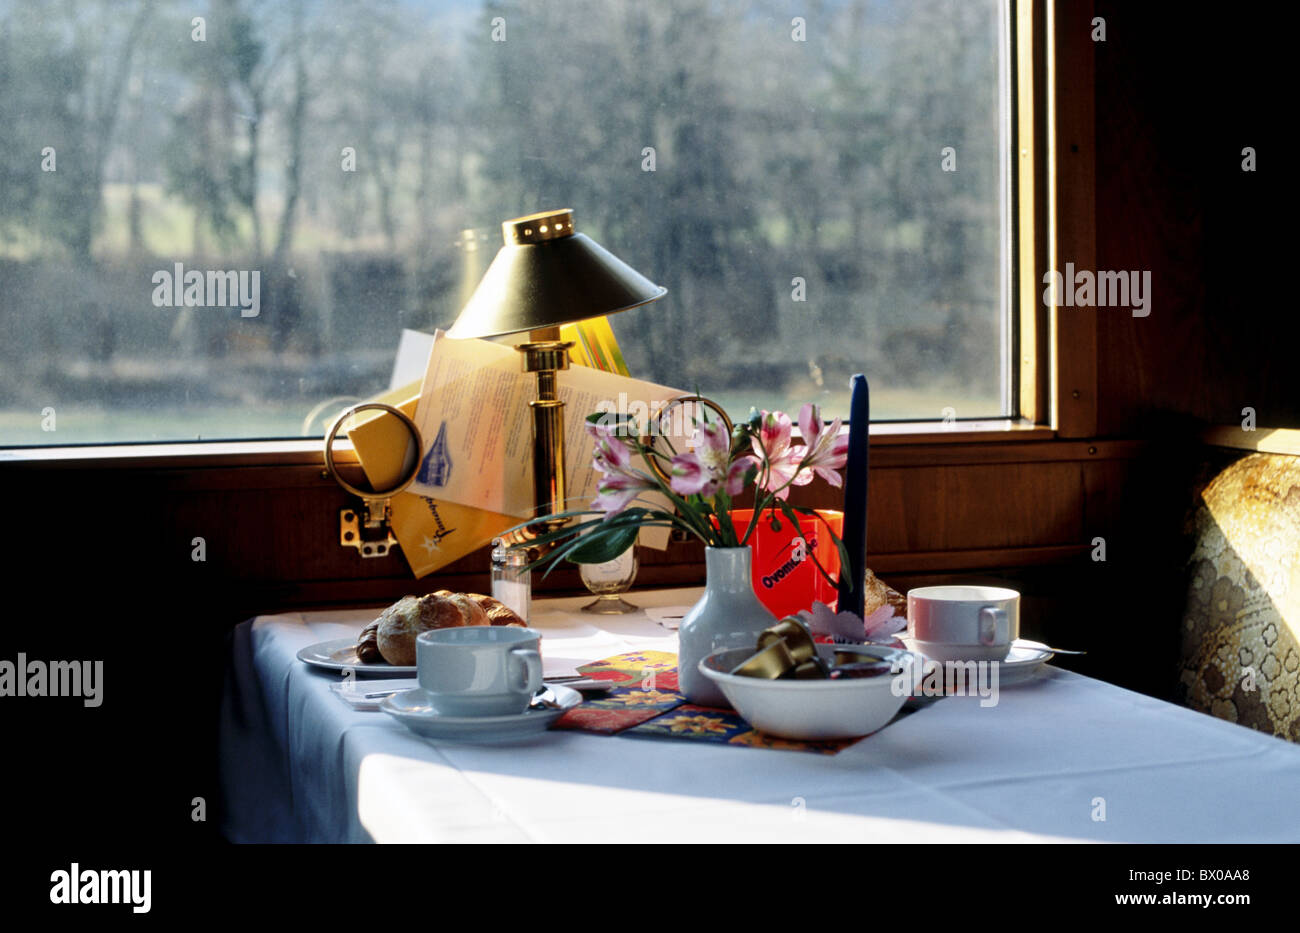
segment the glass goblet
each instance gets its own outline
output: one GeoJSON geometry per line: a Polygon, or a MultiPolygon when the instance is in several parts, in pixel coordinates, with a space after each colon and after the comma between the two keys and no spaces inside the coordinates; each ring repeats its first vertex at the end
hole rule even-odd
{"type": "Polygon", "coordinates": [[[613,560],[597,564],[579,564],[580,578],[589,591],[598,598],[581,608],[584,612],[600,614],[624,614],[639,611],[638,607],[622,599],[621,595],[631,587],[638,569],[635,544],[613,560]]]}

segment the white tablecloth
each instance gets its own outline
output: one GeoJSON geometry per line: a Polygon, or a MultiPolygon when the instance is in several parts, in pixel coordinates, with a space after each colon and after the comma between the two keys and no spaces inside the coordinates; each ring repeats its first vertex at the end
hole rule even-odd
{"type": "MultiPolygon", "coordinates": [[[[998,706],[981,707],[977,698],[943,698],[834,755],[553,731],[520,745],[461,745],[420,739],[383,713],[351,710],[327,689],[339,676],[309,668],[294,658],[299,649],[321,640],[353,636],[376,612],[352,610],[263,616],[236,627],[221,726],[223,828],[232,841],[529,842],[600,841],[933,841],[1300,842],[1300,746],[1050,666],[1032,683],[1002,689],[998,706]]],[[[585,616],[574,611],[585,599],[535,603],[533,625],[544,633],[543,652],[550,659],[590,660],[630,650],[675,650],[676,636],[643,614],[620,617],[585,616]]],[[[635,593],[632,600],[644,606],[690,605],[698,590],[635,593]]]]}

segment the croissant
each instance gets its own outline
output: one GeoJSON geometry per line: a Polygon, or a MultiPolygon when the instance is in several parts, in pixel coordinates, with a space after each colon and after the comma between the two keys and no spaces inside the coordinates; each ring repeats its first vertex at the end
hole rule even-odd
{"type": "Polygon", "coordinates": [[[485,611],[491,625],[498,626],[507,626],[526,627],[525,621],[511,609],[493,597],[480,594],[469,594],[485,611]]]}
{"type": "Polygon", "coordinates": [[[450,598],[456,596],[466,597],[474,602],[487,613],[487,622],[472,622],[466,624],[489,624],[499,626],[509,626],[526,627],[525,621],[516,613],[498,600],[491,596],[475,593],[454,593],[446,589],[437,591],[433,595],[441,596],[450,598]]]}
{"type": "Polygon", "coordinates": [[[440,590],[433,594],[446,597],[459,596],[464,596],[478,604],[487,613],[488,623],[482,623],[475,622],[469,624],[489,624],[497,626],[507,626],[526,627],[526,622],[516,613],[498,600],[491,596],[476,593],[456,594],[446,590],[440,590]]]}
{"type": "Polygon", "coordinates": [[[359,637],[356,649],[357,658],[364,663],[377,663],[383,660],[377,641],[380,618],[376,618],[363,629],[359,637]]]}

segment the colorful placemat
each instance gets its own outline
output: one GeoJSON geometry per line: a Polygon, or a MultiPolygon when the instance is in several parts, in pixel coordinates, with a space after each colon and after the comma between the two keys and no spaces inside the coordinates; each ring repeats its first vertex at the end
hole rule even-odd
{"type": "Polygon", "coordinates": [[[633,737],[681,739],[762,748],[832,754],[859,741],[861,737],[834,741],[805,741],[776,738],[756,730],[737,713],[684,703],[669,712],[628,730],[622,734],[633,737]]]}
{"type": "Polygon", "coordinates": [[[641,679],[649,674],[668,672],[672,672],[675,680],[677,657],[673,652],[647,651],[626,653],[577,667],[578,672],[586,676],[599,679],[609,679],[621,682],[641,679]]]}
{"type": "Polygon", "coordinates": [[[678,690],[675,655],[667,652],[648,651],[624,654],[577,667],[578,672],[593,679],[608,680],[619,685],[565,713],[551,728],[579,730],[612,735],[646,722],[685,703],[685,698],[678,690]]]}
{"type": "Polygon", "coordinates": [[[606,735],[623,735],[642,738],[681,739],[751,747],[833,754],[860,739],[812,742],[776,738],[757,731],[734,711],[714,709],[687,703],[678,686],[675,655],[667,652],[646,651],[620,655],[578,667],[578,671],[588,677],[609,680],[618,685],[596,698],[587,700],[558,719],[551,728],[585,731],[606,735]]]}

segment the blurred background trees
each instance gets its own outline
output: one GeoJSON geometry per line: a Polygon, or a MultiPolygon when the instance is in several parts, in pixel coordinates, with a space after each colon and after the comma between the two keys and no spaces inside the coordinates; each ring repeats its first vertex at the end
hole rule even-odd
{"type": "Polygon", "coordinates": [[[1003,160],[999,0],[811,0],[795,7],[772,0],[276,0],[88,0],[42,3],[0,0],[0,330],[0,444],[299,434],[304,416],[321,399],[384,389],[400,329],[448,326],[500,243],[500,221],[532,210],[573,206],[580,228],[670,290],[664,301],[614,318],[635,375],[715,395],[741,411],[821,399],[830,415],[844,404],[849,373],[869,372],[879,417],[938,418],[949,405],[962,417],[1002,413],[1003,160]],[[242,320],[234,309],[153,307],[151,274],[179,261],[188,268],[262,271],[262,315],[242,320]],[[58,434],[39,432],[42,407],[61,410],[58,434]],[[955,151],[956,171],[943,171],[944,148],[955,151]],[[807,300],[791,299],[797,276],[807,300]]]}

